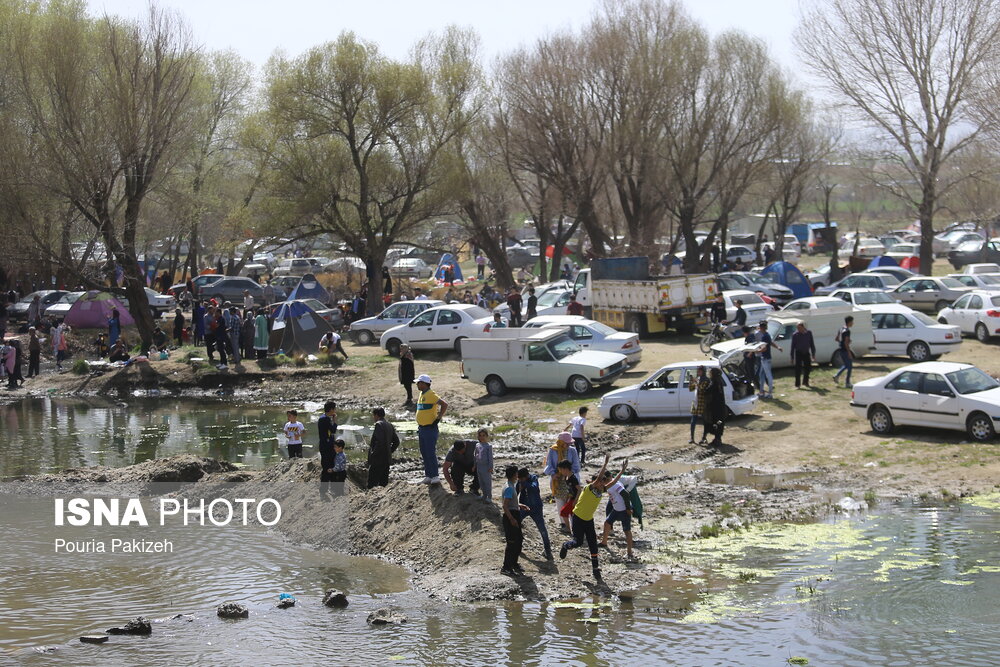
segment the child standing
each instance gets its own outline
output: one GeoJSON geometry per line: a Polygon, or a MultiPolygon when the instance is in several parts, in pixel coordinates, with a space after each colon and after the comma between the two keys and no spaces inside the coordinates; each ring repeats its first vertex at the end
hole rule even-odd
{"type": "Polygon", "coordinates": [[[617,483],[627,467],[628,459],[623,462],[621,473],[612,480],[607,480],[604,475],[611,456],[606,455],[603,465],[595,478],[589,483],[581,488],[572,515],[572,527],[573,537],[562,546],[560,552],[560,558],[565,559],[569,549],[578,547],[585,540],[590,551],[593,575],[596,580],[601,581],[601,573],[598,557],[598,542],[594,522],[594,515],[599,505],[601,496],[607,486],[617,483]]]}
{"type": "Polygon", "coordinates": [[[292,409],[285,412],[288,420],[284,426],[284,433],[286,437],[288,453],[289,458],[302,458],[302,438],[305,431],[304,425],[298,421],[297,410],[292,409]]]}
{"type": "Polygon", "coordinates": [[[516,483],[518,469],[516,465],[509,465],[504,469],[507,483],[502,493],[503,503],[503,525],[506,543],[501,573],[506,575],[523,574],[523,570],[518,563],[519,557],[523,544],[523,532],[520,519],[522,510],[529,510],[525,505],[519,505],[517,498],[516,483]]]}
{"type": "Polygon", "coordinates": [[[341,439],[337,439],[334,444],[335,456],[331,481],[334,483],[333,490],[333,495],[343,495],[344,491],[344,482],[346,481],[347,467],[347,458],[345,452],[345,442],[341,439]]]}
{"type": "Polygon", "coordinates": [[[580,488],[580,481],[574,472],[572,461],[565,459],[558,464],[556,476],[560,483],[560,488],[564,489],[563,496],[557,496],[560,519],[563,523],[563,527],[566,532],[571,534],[572,530],[570,520],[580,488]]]}
{"type": "Polygon", "coordinates": [[[492,444],[488,441],[489,434],[487,428],[480,428],[477,433],[478,443],[476,444],[474,456],[476,465],[480,489],[484,499],[488,502],[492,502],[492,478],[494,463],[492,444]]]}
{"type": "Polygon", "coordinates": [[[578,415],[572,418],[568,424],[567,429],[572,435],[574,445],[579,455],[581,466],[585,464],[586,455],[585,436],[584,430],[587,419],[588,408],[584,406],[579,408],[578,415]]]}

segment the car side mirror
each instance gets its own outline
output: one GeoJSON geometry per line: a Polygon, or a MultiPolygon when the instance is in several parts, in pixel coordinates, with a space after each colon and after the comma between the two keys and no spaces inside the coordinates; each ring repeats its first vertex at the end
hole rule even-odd
{"type": "Polygon", "coordinates": [[[942,390],[941,395],[945,397],[953,398],[956,396],[955,395],[952,391],[948,390],[942,390]]]}

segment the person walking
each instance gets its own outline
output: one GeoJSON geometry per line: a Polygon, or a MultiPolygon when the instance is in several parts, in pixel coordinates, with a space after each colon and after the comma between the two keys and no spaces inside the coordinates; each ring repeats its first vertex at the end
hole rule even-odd
{"type": "Polygon", "coordinates": [[[566,430],[570,432],[573,438],[573,442],[579,455],[581,468],[585,464],[586,460],[585,427],[587,420],[588,408],[585,406],[580,407],[577,415],[572,418],[567,426],[566,430]]]}
{"type": "MultiPolygon", "coordinates": [[[[436,449],[439,432],[439,424],[447,410],[448,404],[437,395],[431,388],[431,376],[422,373],[417,379],[418,394],[415,417],[418,427],[418,439],[425,475],[421,482],[425,484],[436,484],[440,483],[438,462],[436,449]]],[[[484,484],[481,478],[480,485],[484,484]]]]}
{"type": "Polygon", "coordinates": [[[68,339],[69,327],[63,322],[58,325],[52,332],[52,336],[53,354],[56,360],[56,365],[57,371],[63,371],[62,362],[67,357],[68,345],[68,339]]]}
{"type": "Polygon", "coordinates": [[[252,294],[247,290],[243,290],[243,303],[244,311],[251,310],[255,307],[255,300],[252,294]]]}
{"type": "Polygon", "coordinates": [[[254,339],[253,346],[256,353],[256,357],[259,361],[267,357],[269,342],[268,320],[263,311],[259,311],[255,319],[254,328],[254,339]]]}
{"type": "Polygon", "coordinates": [[[223,306],[215,309],[213,321],[214,345],[219,354],[220,359],[220,363],[217,367],[220,371],[228,368],[228,349],[229,342],[227,324],[223,306]]]}
{"type": "Polygon", "coordinates": [[[768,324],[766,320],[762,320],[759,325],[758,341],[764,346],[759,353],[760,397],[769,399],[773,397],[774,382],[772,364],[771,347],[775,348],[780,352],[784,350],[774,342],[768,331],[768,324]]]}
{"type": "Polygon", "coordinates": [[[368,477],[367,488],[371,489],[377,486],[388,486],[391,456],[396,450],[401,442],[393,425],[385,419],[385,408],[377,407],[372,410],[372,416],[374,424],[368,452],[368,477]]]}
{"type": "Polygon", "coordinates": [[[108,339],[109,345],[114,345],[120,336],[121,332],[121,328],[120,313],[117,308],[113,308],[111,313],[111,317],[107,320],[109,337],[108,339]]]}
{"type": "Polygon", "coordinates": [[[709,443],[709,447],[719,447],[723,444],[722,440],[727,413],[727,407],[725,395],[726,390],[721,369],[712,367],[709,377],[710,381],[705,406],[705,418],[706,430],[714,434],[713,440],[709,443]]]}
{"type": "Polygon", "coordinates": [[[594,522],[594,515],[600,503],[601,495],[607,487],[617,483],[627,467],[628,459],[626,458],[617,477],[609,480],[604,476],[611,456],[606,454],[604,462],[596,477],[581,488],[572,515],[572,538],[561,546],[560,553],[560,559],[565,559],[569,550],[576,548],[586,541],[590,554],[593,575],[596,580],[601,581],[602,579],[599,563],[598,542],[594,522]]]}
{"type": "Polygon", "coordinates": [[[543,474],[549,476],[552,494],[555,499],[560,516],[566,528],[570,529],[569,511],[564,511],[569,504],[575,501],[575,496],[571,491],[565,477],[559,474],[559,467],[564,461],[569,465],[571,474],[579,476],[580,468],[579,454],[573,444],[573,439],[571,433],[565,431],[557,435],[556,441],[547,451],[543,474]]]}
{"type": "Polygon", "coordinates": [[[175,310],[175,316],[173,324],[173,337],[178,348],[182,346],[184,342],[184,326],[186,320],[180,307],[175,310]]]}
{"type": "Polygon", "coordinates": [[[214,354],[216,346],[216,330],[215,307],[210,304],[205,310],[203,331],[204,329],[204,342],[209,363],[215,363],[214,354]]]}
{"type": "Polygon", "coordinates": [[[508,465],[505,470],[505,475],[507,482],[502,494],[503,502],[502,507],[503,511],[502,520],[506,543],[503,563],[501,569],[501,574],[512,576],[518,574],[523,574],[523,569],[519,566],[518,561],[523,545],[523,532],[520,518],[522,510],[528,510],[526,506],[520,505],[517,500],[516,485],[518,469],[516,465],[508,465]]]}
{"type": "Polygon", "coordinates": [[[535,294],[535,290],[534,286],[529,286],[528,291],[528,296],[526,304],[526,319],[531,320],[537,316],[537,304],[538,300],[535,294]]]}
{"type": "Polygon", "coordinates": [[[29,327],[28,354],[28,366],[27,377],[30,378],[40,375],[40,362],[41,342],[37,335],[37,331],[35,327],[29,327]]]}
{"type": "Polygon", "coordinates": [[[320,480],[320,495],[326,495],[330,490],[329,484],[334,482],[334,467],[336,460],[336,453],[334,447],[337,429],[336,416],[336,405],[334,401],[327,401],[324,405],[324,413],[317,422],[318,432],[318,445],[321,471],[320,480]]]}
{"type": "Polygon", "coordinates": [[[615,522],[620,522],[626,538],[627,558],[630,561],[634,560],[633,547],[633,536],[631,525],[633,511],[629,493],[620,479],[610,485],[611,472],[606,472],[604,476],[609,482],[607,489],[609,500],[606,507],[606,517],[603,528],[603,532],[600,542],[600,546],[607,548],[609,536],[615,522]]]}
{"type": "Polygon", "coordinates": [[[851,330],[854,320],[853,316],[846,316],[844,320],[845,324],[839,331],[835,339],[839,343],[838,351],[840,355],[842,366],[834,376],[835,383],[839,384],[839,377],[846,369],[845,388],[852,388],[852,375],[854,354],[851,344],[851,330]]]}
{"type": "Polygon", "coordinates": [[[811,369],[811,362],[815,361],[816,349],[812,332],[808,330],[803,322],[799,322],[796,326],[796,330],[791,339],[791,356],[794,364],[795,380],[795,388],[800,389],[800,381],[806,387],[810,387],[809,381],[811,369]]]}
{"type": "MultiPolygon", "coordinates": [[[[691,406],[690,431],[690,435],[689,444],[695,444],[695,434],[697,422],[701,417],[706,430],[708,423],[704,420],[705,408],[710,381],[706,373],[704,366],[698,366],[696,370],[695,376],[690,378],[688,382],[688,390],[695,393],[691,406]]],[[[706,443],[706,434],[704,430],[700,444],[706,443]]]]}
{"type": "Polygon", "coordinates": [[[489,433],[487,428],[480,428],[477,432],[477,441],[474,454],[477,476],[483,499],[487,502],[492,503],[492,478],[494,467],[494,458],[492,445],[489,441],[489,433]]]}
{"type": "Polygon", "coordinates": [[[543,543],[544,556],[545,560],[553,560],[549,535],[545,523],[543,511],[543,503],[540,493],[540,488],[537,475],[531,474],[528,468],[523,467],[518,470],[518,481],[517,485],[518,499],[521,506],[527,508],[521,512],[520,519],[523,525],[525,518],[531,518],[536,525],[543,543]]]}
{"type": "Polygon", "coordinates": [[[413,354],[408,344],[400,344],[400,353],[397,372],[399,383],[404,387],[407,397],[403,407],[408,407],[413,405],[412,385],[415,377],[414,359],[413,354]]]}

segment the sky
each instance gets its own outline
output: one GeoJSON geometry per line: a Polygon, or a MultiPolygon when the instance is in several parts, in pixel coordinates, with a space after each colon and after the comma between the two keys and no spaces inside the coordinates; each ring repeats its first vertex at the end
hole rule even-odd
{"type": "MultiPolygon", "coordinates": [[[[417,39],[450,24],[473,28],[480,34],[487,61],[550,32],[583,26],[600,0],[506,0],[500,3],[483,0],[351,0],[158,0],[158,6],[179,11],[188,21],[198,41],[213,51],[230,48],[261,67],[277,48],[294,57],[310,47],[333,39],[344,30],[351,30],[363,38],[374,42],[390,57],[403,59],[417,39]]],[[[715,34],[734,28],[764,39],[776,60],[793,73],[799,69],[791,37],[799,16],[798,0],[681,0],[690,14],[715,34]]],[[[94,14],[142,15],[148,5],[142,0],[87,0],[94,14]]]]}

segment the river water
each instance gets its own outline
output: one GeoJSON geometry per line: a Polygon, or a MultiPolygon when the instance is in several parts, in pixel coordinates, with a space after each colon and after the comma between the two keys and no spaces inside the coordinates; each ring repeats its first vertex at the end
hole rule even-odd
{"type": "MultiPolygon", "coordinates": [[[[447,605],[408,588],[405,570],[372,559],[354,558],[292,545],[261,529],[169,526],[156,529],[156,537],[184,545],[172,554],[106,555],[53,553],[52,499],[0,496],[0,663],[81,665],[276,664],[573,664],[783,665],[790,656],[808,657],[810,665],[993,665],[1000,662],[1000,562],[1000,496],[958,501],[885,504],[864,513],[808,525],[761,526],[711,539],[677,543],[645,558],[684,561],[702,568],[702,576],[663,580],[628,599],[598,598],[566,603],[447,605]],[[114,637],[105,645],[84,645],[76,637],[118,624],[140,614],[158,620],[150,637],[114,637]],[[367,613],[387,605],[399,607],[410,619],[404,626],[378,629],[367,626],[367,613]],[[214,606],[229,599],[249,605],[250,619],[229,622],[214,617],[214,606]],[[346,610],[326,609],[320,600],[328,587],[348,591],[352,602],[346,610]],[[279,592],[295,594],[299,604],[291,610],[274,609],[279,592]],[[42,646],[58,647],[52,654],[35,653],[42,646]]],[[[4,462],[38,468],[89,463],[80,432],[72,441],[71,454],[59,453],[60,439],[39,437],[48,449],[43,456],[26,456],[24,442],[5,438],[4,462]]],[[[91,441],[116,463],[135,461],[138,441],[119,428],[91,441]],[[107,442],[117,431],[125,443],[107,442]]],[[[171,428],[156,447],[156,456],[185,451],[171,428]]],[[[170,424],[208,423],[186,413],[170,424]]],[[[279,455],[259,442],[255,458],[279,455]]],[[[228,420],[251,418],[231,406],[228,420]]],[[[260,415],[262,440],[273,421],[260,415]]]]}

